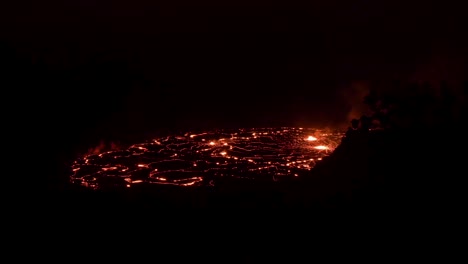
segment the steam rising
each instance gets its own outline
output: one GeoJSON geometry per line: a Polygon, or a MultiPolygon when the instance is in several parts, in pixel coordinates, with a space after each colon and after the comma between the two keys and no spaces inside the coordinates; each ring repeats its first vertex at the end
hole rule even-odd
{"type": "Polygon", "coordinates": [[[341,100],[343,100],[347,106],[347,111],[345,120],[345,124],[348,125],[353,118],[359,119],[363,114],[370,114],[369,108],[364,102],[364,97],[369,94],[370,90],[370,83],[363,81],[354,81],[347,87],[341,91],[341,100]]]}
{"type": "Polygon", "coordinates": [[[116,142],[107,142],[103,140],[102,139],[98,145],[94,147],[90,147],[87,152],[86,155],[96,155],[100,153],[102,153],[106,151],[114,151],[120,149],[120,147],[118,143],[116,142]]]}

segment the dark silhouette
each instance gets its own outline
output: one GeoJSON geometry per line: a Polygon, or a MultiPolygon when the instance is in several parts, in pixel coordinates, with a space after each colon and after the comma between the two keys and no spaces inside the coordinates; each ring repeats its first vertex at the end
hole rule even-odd
{"type": "Polygon", "coordinates": [[[363,115],[362,117],[361,115],[360,121],[361,127],[360,127],[362,132],[368,132],[371,127],[372,122],[371,118],[365,115],[363,115]]]}
{"type": "Polygon", "coordinates": [[[352,119],[351,124],[351,125],[348,129],[343,140],[348,140],[348,139],[353,137],[358,131],[359,125],[359,120],[357,119],[352,119]]]}
{"type": "Polygon", "coordinates": [[[351,122],[351,129],[353,130],[357,130],[359,126],[359,120],[357,119],[353,119],[351,122]]]}

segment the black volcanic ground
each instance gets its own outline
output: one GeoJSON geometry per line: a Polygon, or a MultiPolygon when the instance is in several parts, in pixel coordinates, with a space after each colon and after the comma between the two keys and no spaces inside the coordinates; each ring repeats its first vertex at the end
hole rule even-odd
{"type": "Polygon", "coordinates": [[[72,174],[70,178],[72,182],[94,189],[107,189],[130,188],[135,185],[149,184],[187,186],[214,186],[219,181],[226,178],[253,180],[257,182],[266,181],[280,181],[303,176],[324,157],[329,155],[340,143],[343,133],[314,129],[281,127],[283,128],[261,128],[209,131],[201,133],[188,133],[181,135],[159,138],[140,144],[135,144],[126,149],[110,151],[98,154],[87,155],[75,161],[72,166],[72,174]]]}

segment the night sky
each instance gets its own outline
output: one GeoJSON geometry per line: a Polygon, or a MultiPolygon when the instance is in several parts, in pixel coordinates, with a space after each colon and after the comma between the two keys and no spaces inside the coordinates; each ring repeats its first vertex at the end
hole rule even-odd
{"type": "Polygon", "coordinates": [[[284,125],[306,126],[336,126],[346,122],[353,98],[353,84],[365,81],[411,80],[422,79],[434,80],[445,79],[458,81],[466,71],[467,47],[465,22],[466,8],[456,5],[432,3],[428,1],[336,1],[301,1],[294,4],[289,1],[112,1],[86,0],[52,1],[47,0],[30,3],[12,3],[0,11],[3,78],[5,87],[13,85],[18,93],[18,100],[33,108],[34,121],[40,119],[44,129],[53,137],[62,137],[64,141],[86,144],[100,140],[116,140],[150,134],[169,129],[189,129],[211,127],[284,125]]]}

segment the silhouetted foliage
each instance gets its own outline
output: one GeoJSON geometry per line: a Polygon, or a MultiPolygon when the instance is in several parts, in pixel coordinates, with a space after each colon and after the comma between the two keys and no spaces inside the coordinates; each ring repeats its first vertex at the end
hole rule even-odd
{"type": "Polygon", "coordinates": [[[466,87],[466,83],[461,86],[450,85],[448,82],[443,81],[437,86],[431,86],[428,82],[418,83],[410,83],[403,85],[394,86],[390,89],[377,92],[377,89],[371,90],[367,96],[363,99],[365,104],[367,104],[372,112],[371,119],[374,128],[386,128],[419,129],[440,128],[448,126],[460,125],[466,117],[466,87]]]}

